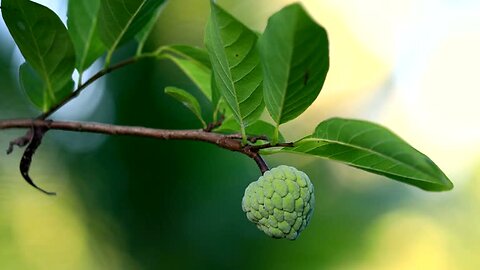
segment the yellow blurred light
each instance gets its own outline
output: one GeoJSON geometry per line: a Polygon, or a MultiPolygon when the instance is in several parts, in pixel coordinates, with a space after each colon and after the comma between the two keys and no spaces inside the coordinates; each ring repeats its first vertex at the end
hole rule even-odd
{"type": "Polygon", "coordinates": [[[378,269],[401,270],[408,269],[412,270],[416,269],[421,270],[446,270],[455,269],[456,264],[453,257],[450,254],[448,234],[437,222],[423,215],[405,211],[401,211],[396,213],[387,215],[382,218],[373,226],[370,236],[370,242],[371,249],[365,260],[365,266],[356,269],[378,269]]]}
{"type": "Polygon", "coordinates": [[[291,132],[285,134],[296,139],[307,131],[312,131],[316,124],[331,116],[350,116],[358,114],[365,102],[374,92],[388,81],[392,70],[392,63],[390,59],[384,57],[363,40],[359,38],[363,33],[356,32],[345,10],[340,7],[333,5],[328,1],[308,1],[303,2],[308,11],[314,19],[327,29],[330,46],[330,67],[325,84],[319,96],[312,106],[302,115],[293,122],[284,125],[284,130],[291,132]]]}
{"type": "MultiPolygon", "coordinates": [[[[16,168],[18,160],[13,156],[9,159],[2,159],[0,166],[0,218],[0,269],[47,269],[51,270],[76,269],[123,269],[135,269],[133,260],[122,253],[121,239],[117,239],[110,220],[103,218],[87,225],[84,218],[86,214],[76,200],[76,196],[68,187],[67,182],[58,183],[60,179],[64,180],[73,177],[66,174],[61,161],[51,151],[38,152],[31,173],[38,180],[37,184],[49,190],[56,191],[59,195],[52,197],[44,194],[34,189],[24,182],[16,168]],[[95,235],[91,232],[100,225],[109,228],[100,235],[95,235]],[[91,236],[102,236],[101,240],[91,236]],[[46,179],[51,181],[40,181],[46,179]]],[[[16,151],[13,155],[21,155],[16,151]]]]}
{"type": "Polygon", "coordinates": [[[89,256],[85,230],[77,216],[62,205],[58,204],[58,200],[50,198],[40,198],[37,196],[29,196],[27,191],[17,193],[10,209],[11,213],[11,225],[16,245],[23,259],[32,269],[86,269],[89,256]]]}

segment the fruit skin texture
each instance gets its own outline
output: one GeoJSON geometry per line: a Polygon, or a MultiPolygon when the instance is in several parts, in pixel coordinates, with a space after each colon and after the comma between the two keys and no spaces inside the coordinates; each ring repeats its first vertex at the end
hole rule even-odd
{"type": "Polygon", "coordinates": [[[293,167],[282,165],[265,172],[258,180],[253,182],[246,188],[242,203],[242,208],[250,221],[256,224],[258,228],[273,238],[286,238],[291,240],[295,240],[308,224],[312,215],[314,206],[314,187],[307,175],[293,167]]]}

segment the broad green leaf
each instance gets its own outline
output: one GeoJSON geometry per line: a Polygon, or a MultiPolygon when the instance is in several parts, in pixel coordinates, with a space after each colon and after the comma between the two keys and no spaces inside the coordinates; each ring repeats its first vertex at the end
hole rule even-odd
{"type": "Polygon", "coordinates": [[[149,20],[141,30],[137,33],[135,37],[139,44],[138,45],[137,52],[137,56],[141,55],[142,52],[145,44],[159,18],[165,4],[157,7],[156,11],[153,14],[149,20]]]}
{"type": "MultiPolygon", "coordinates": [[[[265,135],[271,140],[274,135],[275,131],[275,126],[269,123],[262,120],[257,120],[246,128],[247,135],[254,136],[261,136],[265,135]]],[[[232,118],[227,118],[222,124],[219,128],[215,129],[216,132],[225,133],[235,133],[240,132],[240,127],[236,121],[232,118]]],[[[283,134],[279,134],[279,138],[282,143],[284,139],[283,134]]]]}
{"type": "Polygon", "coordinates": [[[61,99],[67,96],[73,90],[74,84],[73,80],[68,81],[65,86],[57,90],[55,97],[52,98],[46,88],[46,84],[33,68],[27,63],[23,63],[19,69],[19,77],[20,83],[22,88],[34,105],[35,105],[39,108],[44,112],[48,111],[48,109],[57,103],[59,98],[61,99]]]}
{"type": "Polygon", "coordinates": [[[211,84],[212,102],[215,111],[217,111],[220,109],[219,104],[220,106],[220,101],[222,100],[222,96],[215,80],[215,78],[214,73],[211,73],[211,84]]]}
{"type": "Polygon", "coordinates": [[[314,101],[318,95],[324,83],[329,66],[329,54],[327,32],[309,17],[300,4],[293,4],[284,8],[272,16],[269,20],[265,31],[259,41],[259,47],[264,75],[264,97],[266,106],[274,121],[279,125],[297,117],[307,109],[314,101]]]}
{"type": "Polygon", "coordinates": [[[453,185],[444,173],[426,156],[411,146],[391,131],[379,125],[367,121],[333,118],[319,124],[313,135],[296,142],[294,148],[284,148],[283,151],[303,153],[339,161],[354,167],[373,173],[385,176],[395,180],[416,186],[429,191],[441,191],[453,189],[453,185]]]}
{"type": "Polygon", "coordinates": [[[208,100],[212,100],[211,83],[211,66],[208,54],[205,50],[195,47],[180,45],[176,45],[172,46],[164,47],[159,57],[163,57],[169,59],[177,65],[192,81],[202,92],[208,100]]]}
{"type": "Polygon", "coordinates": [[[148,24],[152,17],[156,15],[157,9],[163,2],[162,0],[101,0],[99,16],[99,27],[102,40],[108,49],[108,53],[106,63],[108,65],[113,52],[118,46],[127,41],[130,40],[148,24]]]}
{"type": "Polygon", "coordinates": [[[67,26],[74,45],[77,57],[76,66],[80,74],[87,68],[106,51],[106,47],[102,42],[99,36],[98,29],[98,15],[100,7],[100,0],[72,0],[68,2],[68,14],[67,26]]]}
{"type": "MultiPolygon", "coordinates": [[[[125,39],[130,39],[138,34],[142,32],[154,16],[158,15],[159,7],[166,1],[162,0],[142,0],[143,4],[141,9],[135,17],[128,29],[125,35],[125,39]]],[[[126,3],[129,5],[133,2],[141,2],[138,0],[109,0],[112,1],[120,1],[126,3]]]]}
{"type": "Polygon", "coordinates": [[[40,88],[48,98],[50,102],[40,104],[41,110],[47,110],[52,105],[59,102],[65,95],[64,91],[65,87],[71,80],[71,76],[75,67],[75,53],[73,45],[67,30],[57,15],[49,9],[36,3],[26,0],[2,0],[2,14],[5,22],[10,32],[24,57],[29,64],[42,81],[45,86],[40,88]]]}
{"type": "MultiPolygon", "coordinates": [[[[219,120],[220,116],[224,117],[226,119],[230,119],[234,120],[232,112],[228,105],[222,96],[218,87],[216,83],[214,74],[212,72],[211,77],[211,85],[212,97],[213,117],[214,121],[215,121],[219,120]]],[[[240,127],[238,123],[236,124],[240,127]]]]}
{"type": "Polygon", "coordinates": [[[198,47],[196,47],[185,45],[171,45],[162,48],[162,51],[166,51],[193,61],[198,63],[199,65],[203,66],[208,69],[211,69],[211,64],[209,56],[206,50],[198,47]]]}
{"type": "Polygon", "coordinates": [[[257,35],[245,26],[212,2],[211,5],[211,13],[207,24],[205,36],[205,44],[209,53],[216,84],[222,96],[231,109],[235,118],[240,126],[242,135],[245,135],[245,128],[259,118],[264,108],[262,86],[263,77],[261,70],[259,57],[256,49],[257,35]]]}
{"type": "Polygon", "coordinates": [[[200,105],[197,99],[192,95],[186,91],[185,90],[174,87],[166,87],[165,89],[165,93],[176,99],[176,100],[180,102],[196,115],[196,116],[201,122],[204,128],[206,128],[206,124],[204,120],[203,119],[200,105]]]}

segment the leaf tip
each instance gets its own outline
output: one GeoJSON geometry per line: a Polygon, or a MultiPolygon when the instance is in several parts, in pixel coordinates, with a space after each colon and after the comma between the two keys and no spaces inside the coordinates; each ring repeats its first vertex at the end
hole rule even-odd
{"type": "Polygon", "coordinates": [[[454,188],[454,184],[448,179],[446,179],[447,183],[446,181],[446,185],[444,185],[444,191],[449,191],[453,189],[454,188]]]}

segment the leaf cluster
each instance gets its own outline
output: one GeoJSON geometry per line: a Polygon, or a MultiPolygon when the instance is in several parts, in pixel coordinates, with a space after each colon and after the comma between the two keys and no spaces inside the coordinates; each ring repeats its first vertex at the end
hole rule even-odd
{"type": "Polygon", "coordinates": [[[191,92],[175,87],[167,87],[164,92],[184,104],[199,120],[205,130],[209,121],[215,122],[222,118],[226,119],[214,132],[240,134],[244,145],[249,144],[249,136],[263,136],[258,145],[272,146],[262,150],[262,154],[291,153],[300,153],[338,161],[357,168],[431,191],[449,190],[454,186],[441,170],[427,157],[389,130],[377,124],[359,120],[334,118],[320,123],[313,133],[292,143],[293,147],[280,147],[286,141],[279,131],[279,126],[295,119],[308,109],[318,97],[325,81],[329,67],[329,45],[327,31],[311,18],[301,4],[288,5],[270,17],[266,29],[259,35],[212,1],[210,16],[205,29],[205,49],[183,45],[171,45],[163,46],[152,52],[144,52],[144,45],[161,13],[163,0],[95,0],[69,1],[66,27],[56,14],[46,7],[28,0],[2,0],[2,17],[26,61],[19,69],[21,85],[32,102],[46,113],[64,100],[75,88],[72,76],[75,69],[81,76],[77,88],[82,85],[82,73],[98,59],[104,59],[104,69],[110,68],[112,56],[117,49],[127,42],[136,41],[138,45],[135,58],[150,57],[170,60],[181,69],[208,101],[213,115],[205,116],[199,102],[191,92]]]}

